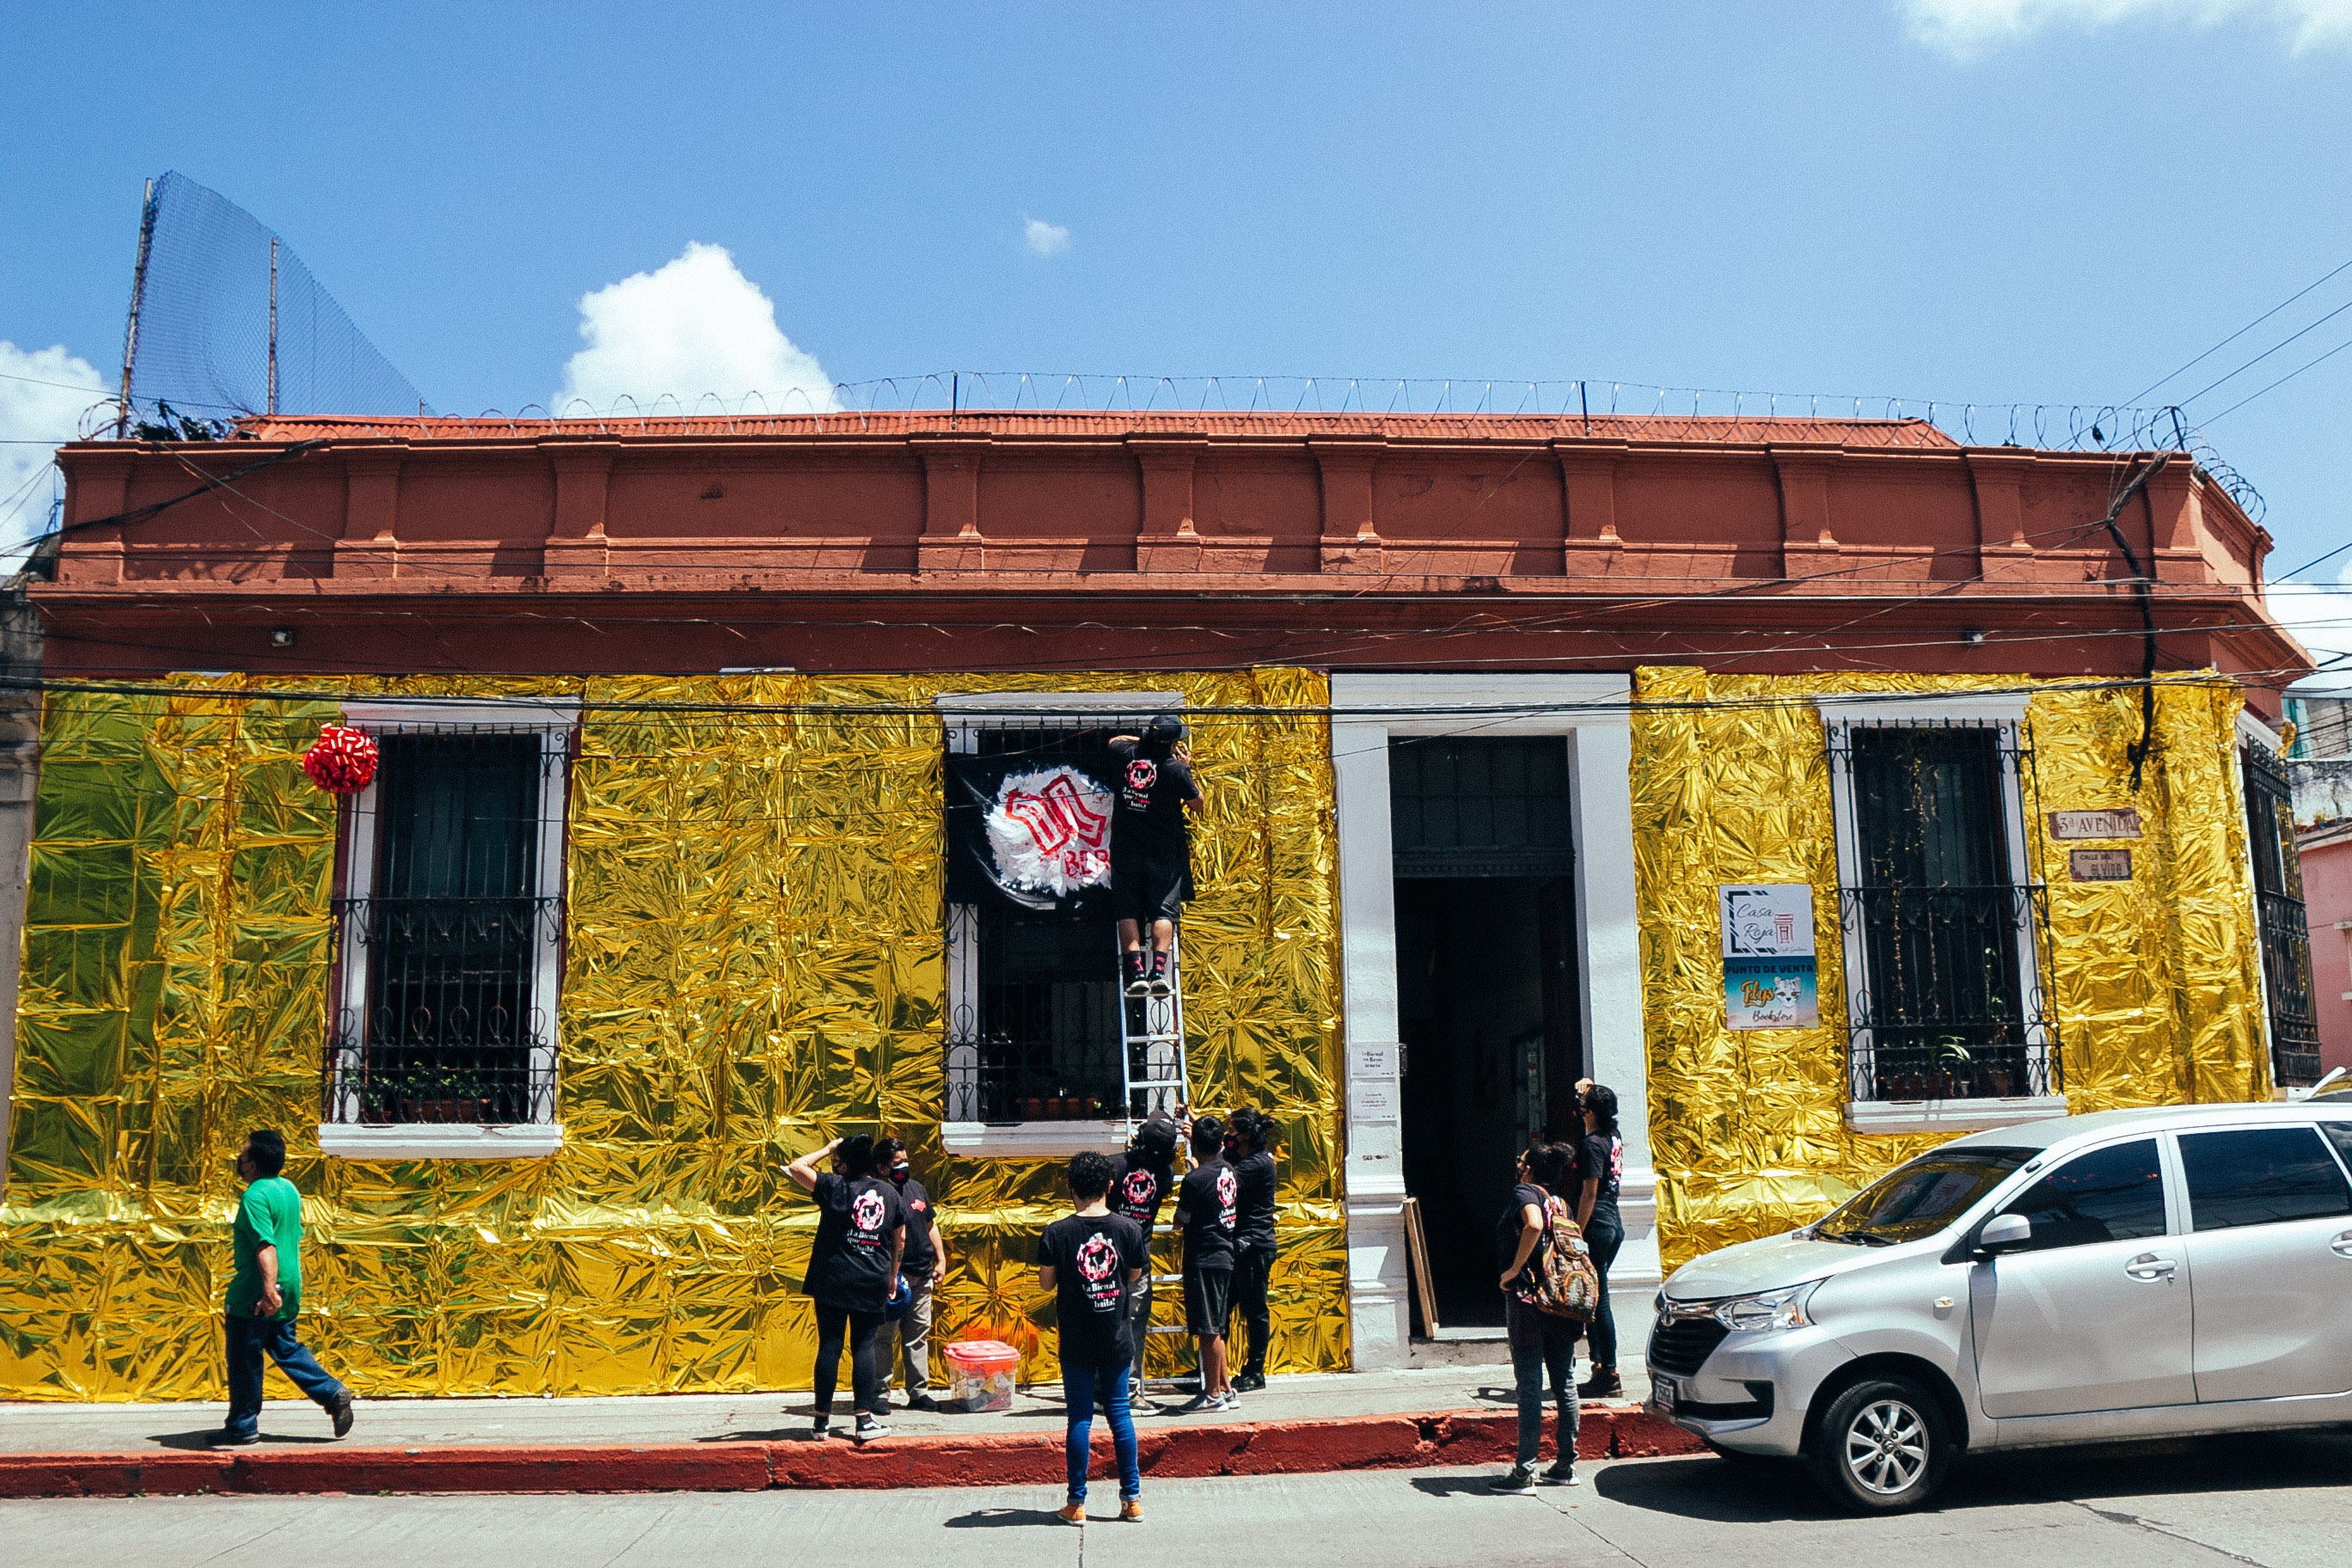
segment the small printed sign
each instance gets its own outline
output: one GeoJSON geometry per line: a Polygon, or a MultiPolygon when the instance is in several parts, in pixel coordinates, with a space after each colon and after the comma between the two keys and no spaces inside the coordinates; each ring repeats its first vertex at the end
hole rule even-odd
{"type": "Polygon", "coordinates": [[[2130,807],[2097,810],[2052,811],[2047,816],[2052,838],[2059,840],[2137,839],[2143,836],[2138,811],[2130,807]]]}
{"type": "Polygon", "coordinates": [[[1811,957],[1815,952],[1812,910],[1812,888],[1807,884],[1777,884],[1769,885],[1720,885],[1718,889],[1723,957],[1727,958],[1811,957]]]}
{"type": "Polygon", "coordinates": [[[1724,963],[1727,1027],[1743,1030],[1817,1026],[1819,1020],[1815,958],[1805,956],[1773,959],[1727,959],[1724,963]]]}
{"type": "Polygon", "coordinates": [[[1727,1026],[1737,1030],[1816,1026],[1819,1021],[1811,887],[1806,884],[1720,885],[1718,890],[1727,1026]]]}
{"type": "Polygon", "coordinates": [[[2129,882],[2132,878],[2131,853],[2128,849],[2075,849],[2068,852],[2071,879],[2080,882],[2129,882]]]}

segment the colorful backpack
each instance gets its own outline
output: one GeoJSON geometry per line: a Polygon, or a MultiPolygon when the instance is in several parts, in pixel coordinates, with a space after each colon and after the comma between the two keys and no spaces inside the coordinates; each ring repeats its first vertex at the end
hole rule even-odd
{"type": "Polygon", "coordinates": [[[1601,1288],[1599,1276],[1580,1231],[1560,1197],[1549,1196],[1544,1205],[1545,1228],[1535,1268],[1520,1299],[1544,1315],[1580,1324],[1589,1321],[1598,1311],[1601,1288]]]}

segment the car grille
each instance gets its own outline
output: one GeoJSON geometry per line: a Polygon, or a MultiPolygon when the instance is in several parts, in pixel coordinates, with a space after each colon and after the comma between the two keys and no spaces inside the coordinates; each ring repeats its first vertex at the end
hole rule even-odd
{"type": "Polygon", "coordinates": [[[1647,1346],[1646,1362],[1652,1373],[1677,1376],[1688,1376],[1696,1373],[1714,1350],[1727,1335],[1729,1330],[1711,1317],[1681,1319],[1660,1316],[1647,1346]]]}

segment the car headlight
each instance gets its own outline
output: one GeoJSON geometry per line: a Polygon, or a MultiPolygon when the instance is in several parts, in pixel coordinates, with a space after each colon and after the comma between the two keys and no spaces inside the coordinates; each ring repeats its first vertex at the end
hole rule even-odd
{"type": "Polygon", "coordinates": [[[1809,1327],[1813,1321],[1808,1310],[1809,1300],[1822,1281],[1816,1281],[1717,1302],[1712,1315],[1727,1329],[1736,1332],[1753,1332],[1809,1327]]]}

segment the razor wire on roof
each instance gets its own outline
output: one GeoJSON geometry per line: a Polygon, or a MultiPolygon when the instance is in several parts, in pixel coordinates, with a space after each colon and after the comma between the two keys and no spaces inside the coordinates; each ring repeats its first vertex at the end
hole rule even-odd
{"type": "Polygon", "coordinates": [[[373,345],[286,242],[234,203],[174,171],[155,180],[144,210],[129,340],[125,415],[136,416],[166,403],[184,413],[216,417],[278,413],[412,416],[428,412],[417,390],[373,345]]]}
{"type": "Polygon", "coordinates": [[[596,408],[579,399],[554,412],[532,404],[517,412],[436,418],[437,431],[510,437],[554,426],[616,435],[677,436],[885,433],[908,429],[913,418],[1050,433],[1112,414],[1166,427],[1242,433],[1253,418],[1276,415],[1333,435],[1378,431],[1531,438],[1591,435],[1620,439],[1726,442],[1834,438],[1850,447],[1945,445],[2118,453],[2164,451],[2186,454],[2257,521],[2264,507],[2259,492],[2221,458],[2178,407],[1974,402],[1881,395],[1765,393],[1606,381],[1268,375],[1148,375],[1019,372],[942,372],[833,384],[829,392],[660,398],[596,408]]]}

